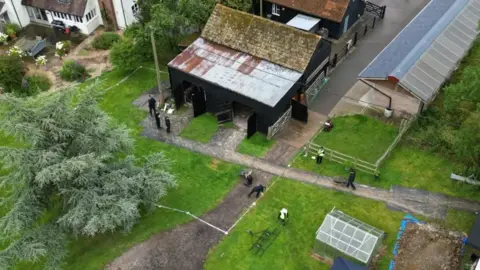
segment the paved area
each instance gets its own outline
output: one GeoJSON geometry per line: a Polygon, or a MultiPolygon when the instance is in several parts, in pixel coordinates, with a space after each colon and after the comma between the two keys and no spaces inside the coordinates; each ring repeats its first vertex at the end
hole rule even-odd
{"type": "Polygon", "coordinates": [[[345,58],[342,63],[338,65],[330,75],[330,79],[312,103],[310,109],[327,116],[333,108],[355,83],[359,74],[383,49],[413,18],[430,0],[423,0],[412,1],[404,0],[372,0],[375,4],[387,6],[385,18],[383,20],[379,20],[374,29],[363,39],[359,42],[354,51],[345,58]]]}
{"type": "Polygon", "coordinates": [[[290,119],[281,130],[279,133],[274,136],[274,139],[278,141],[280,140],[294,147],[299,148],[303,147],[319,130],[323,125],[323,123],[327,120],[327,116],[317,113],[313,111],[309,111],[308,124],[298,121],[294,119],[290,119]]]}

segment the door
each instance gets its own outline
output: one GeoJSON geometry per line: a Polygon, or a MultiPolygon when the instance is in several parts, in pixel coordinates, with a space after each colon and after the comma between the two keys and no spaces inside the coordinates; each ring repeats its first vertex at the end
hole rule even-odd
{"type": "Polygon", "coordinates": [[[292,118],[307,123],[308,121],[308,107],[298,101],[292,99],[291,101],[292,109],[292,118]]]}
{"type": "Polygon", "coordinates": [[[184,90],[183,90],[182,86],[177,86],[177,87],[173,92],[176,108],[177,110],[181,108],[181,107],[184,103],[184,93],[183,95],[184,90]]]}
{"type": "Polygon", "coordinates": [[[254,135],[256,133],[257,129],[257,125],[256,114],[254,113],[248,118],[247,123],[247,139],[254,135]]]}
{"type": "Polygon", "coordinates": [[[206,101],[205,94],[203,89],[197,86],[193,94],[192,95],[192,102],[194,114],[194,117],[200,116],[206,112],[206,101]]]}
{"type": "Polygon", "coordinates": [[[347,32],[348,28],[349,19],[349,15],[348,14],[345,18],[343,30],[343,33],[347,32]]]}

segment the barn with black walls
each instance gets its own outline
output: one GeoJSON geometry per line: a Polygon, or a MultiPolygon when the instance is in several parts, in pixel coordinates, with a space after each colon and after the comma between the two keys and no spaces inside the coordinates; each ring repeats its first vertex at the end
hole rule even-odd
{"type": "Polygon", "coordinates": [[[338,39],[352,26],[353,26],[364,13],[366,4],[364,0],[261,0],[253,0],[252,7],[253,13],[260,16],[260,3],[263,2],[263,17],[268,17],[272,20],[286,24],[299,14],[321,19],[319,23],[311,32],[318,32],[321,28],[325,28],[329,30],[329,38],[338,39]]]}
{"type": "Polygon", "coordinates": [[[266,134],[269,128],[289,109],[293,99],[306,88],[306,80],[324,72],[327,67],[317,68],[329,58],[331,46],[317,35],[303,31],[250,14],[234,10],[221,5],[217,5],[199,38],[168,64],[171,87],[177,108],[187,101],[192,100],[195,116],[207,111],[215,115],[221,121],[225,113],[235,115],[237,107],[248,107],[255,114],[256,130],[266,134]],[[203,102],[205,106],[197,106],[195,112],[195,103],[203,102]]]}

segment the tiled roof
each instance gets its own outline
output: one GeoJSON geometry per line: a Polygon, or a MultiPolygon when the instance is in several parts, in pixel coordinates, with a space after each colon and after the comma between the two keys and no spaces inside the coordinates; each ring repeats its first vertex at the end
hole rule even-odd
{"type": "Polygon", "coordinates": [[[51,11],[54,11],[62,13],[69,14],[81,17],[83,17],[88,0],[71,0],[69,4],[63,3],[57,0],[22,0],[22,5],[34,7],[51,11]]]}
{"type": "Polygon", "coordinates": [[[266,0],[279,5],[300,11],[326,19],[336,22],[341,22],[343,18],[347,8],[350,0],[266,0]]]}
{"type": "Polygon", "coordinates": [[[215,8],[202,33],[201,37],[205,39],[216,43],[248,54],[281,66],[298,71],[303,73],[307,66],[320,41],[320,36],[307,32],[257,16],[235,10],[218,4],[215,8]]]}

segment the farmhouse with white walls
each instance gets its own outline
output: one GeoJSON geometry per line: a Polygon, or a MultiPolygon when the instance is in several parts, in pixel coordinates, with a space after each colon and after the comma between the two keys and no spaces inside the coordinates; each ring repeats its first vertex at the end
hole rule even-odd
{"type": "Polygon", "coordinates": [[[53,21],[61,21],[66,26],[71,28],[75,26],[84,34],[91,34],[99,25],[109,24],[114,28],[119,29],[123,29],[127,26],[137,21],[136,15],[140,10],[135,0],[0,0],[0,22],[17,24],[22,28],[33,22],[47,25],[51,25],[53,21]]]}

